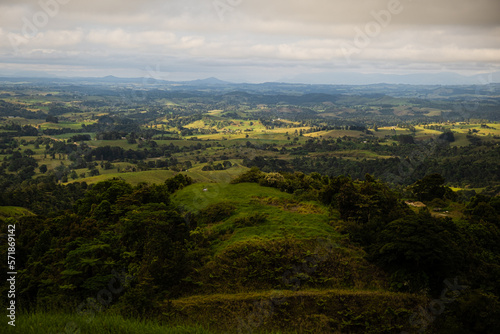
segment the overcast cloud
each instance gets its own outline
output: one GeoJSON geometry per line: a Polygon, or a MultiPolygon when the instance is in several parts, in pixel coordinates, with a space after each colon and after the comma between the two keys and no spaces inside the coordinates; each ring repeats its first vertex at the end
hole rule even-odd
{"type": "Polygon", "coordinates": [[[500,0],[310,0],[166,0],[162,1],[112,0],[0,0],[0,76],[35,71],[61,76],[152,76],[168,80],[187,80],[215,76],[224,80],[257,82],[287,80],[309,73],[340,73],[345,72],[401,74],[444,71],[470,75],[481,73],[500,71],[500,0]]]}

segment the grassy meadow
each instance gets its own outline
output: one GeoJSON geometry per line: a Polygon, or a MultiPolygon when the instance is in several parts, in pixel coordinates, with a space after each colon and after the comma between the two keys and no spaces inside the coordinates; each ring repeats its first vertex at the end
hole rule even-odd
{"type": "Polygon", "coordinates": [[[205,329],[200,326],[185,326],[181,325],[177,326],[162,325],[153,321],[143,321],[131,319],[126,319],[120,316],[105,314],[97,314],[93,317],[84,315],[57,313],[38,313],[34,314],[20,314],[17,318],[15,327],[4,329],[3,333],[44,334],[63,334],[72,333],[91,334],[214,334],[215,332],[205,329]]]}
{"type": "Polygon", "coordinates": [[[206,227],[207,233],[216,234],[222,231],[230,231],[223,241],[215,245],[215,250],[220,251],[236,243],[252,241],[263,242],[267,240],[281,239],[285,236],[298,239],[312,239],[326,236],[335,239],[340,239],[340,236],[329,223],[328,209],[315,203],[295,202],[292,195],[285,193],[273,188],[263,187],[253,183],[232,184],[224,183],[196,183],[177,192],[172,199],[174,204],[184,209],[195,213],[217,203],[225,203],[236,208],[231,217],[218,223],[206,227]],[[257,213],[266,216],[266,220],[256,226],[238,227],[238,222],[245,218],[253,216],[257,213]]]}

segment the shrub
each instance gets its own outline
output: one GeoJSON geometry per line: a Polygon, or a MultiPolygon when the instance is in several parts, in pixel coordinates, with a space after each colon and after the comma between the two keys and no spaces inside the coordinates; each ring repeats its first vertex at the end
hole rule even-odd
{"type": "Polygon", "coordinates": [[[208,206],[204,209],[200,210],[195,217],[195,219],[198,223],[202,225],[215,223],[224,220],[232,215],[236,209],[236,207],[233,203],[226,201],[221,201],[223,202],[216,203],[208,206]]]}
{"type": "Polygon", "coordinates": [[[252,167],[248,172],[244,173],[232,181],[230,182],[233,184],[249,182],[252,183],[259,183],[259,181],[263,178],[265,174],[260,171],[258,167],[252,167]]]}
{"type": "Polygon", "coordinates": [[[237,227],[245,227],[256,226],[265,223],[267,220],[268,215],[263,213],[258,213],[253,215],[245,217],[237,218],[234,222],[234,226],[237,227]]]}

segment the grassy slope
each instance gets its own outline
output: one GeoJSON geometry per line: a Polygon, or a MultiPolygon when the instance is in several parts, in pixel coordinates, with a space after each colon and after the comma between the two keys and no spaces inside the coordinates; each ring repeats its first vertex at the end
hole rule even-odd
{"type": "Polygon", "coordinates": [[[148,171],[135,172],[123,173],[113,173],[103,174],[96,176],[77,179],[71,182],[85,182],[89,184],[92,184],[103,181],[113,178],[120,178],[133,185],[143,182],[154,183],[162,183],[168,178],[175,176],[176,173],[174,171],[166,170],[150,170],[148,171]]]}
{"type": "Polygon", "coordinates": [[[21,207],[5,206],[0,206],[0,218],[9,217],[13,217],[24,216],[33,215],[33,213],[27,209],[21,207]]]}
{"type": "MultiPolygon", "coordinates": [[[[166,178],[170,178],[180,173],[170,170],[155,169],[146,171],[119,173],[115,169],[108,171],[101,170],[102,175],[77,179],[70,182],[85,182],[89,184],[92,184],[113,178],[120,178],[134,185],[142,182],[159,184],[165,182],[166,178]]],[[[244,172],[249,168],[239,165],[222,171],[202,171],[202,169],[205,164],[201,164],[190,169],[186,172],[179,172],[189,176],[198,182],[228,182],[244,172]]],[[[89,171],[86,169],[77,170],[78,173],[89,171]]],[[[120,165],[120,163],[115,163],[115,165],[120,165]]]]}
{"type": "Polygon", "coordinates": [[[377,291],[329,290],[310,290],[306,291],[274,291],[225,295],[221,294],[190,297],[178,300],[171,301],[169,308],[171,321],[182,323],[197,323],[224,333],[234,333],[238,332],[249,333],[279,332],[286,333],[399,333],[405,329],[409,329],[408,319],[412,313],[412,308],[425,303],[425,298],[408,294],[377,291]]]}
{"type": "MultiPolygon", "coordinates": [[[[396,333],[407,327],[409,316],[415,306],[424,302],[423,298],[413,295],[393,293],[384,290],[383,285],[368,285],[381,279],[376,270],[364,261],[362,253],[342,244],[341,237],[330,224],[326,208],[316,203],[303,203],[293,206],[293,196],[273,188],[263,187],[253,183],[231,184],[207,184],[202,183],[189,186],[177,192],[173,197],[173,203],[192,212],[202,210],[213,204],[225,201],[237,206],[234,214],[221,222],[203,227],[207,230],[228,230],[233,232],[225,235],[212,244],[214,256],[212,261],[199,271],[202,283],[201,288],[204,293],[170,301],[164,304],[166,319],[175,323],[188,324],[198,324],[224,332],[237,332],[238,325],[245,332],[282,331],[287,333],[298,332],[331,333],[336,332],[396,333]],[[277,257],[282,259],[282,266],[287,266],[287,247],[280,247],[279,240],[286,240],[285,244],[297,250],[290,251],[304,265],[291,270],[298,279],[294,289],[269,290],[253,280],[264,278],[263,272],[269,269],[266,263],[271,263],[277,257]],[[268,213],[268,219],[265,223],[249,227],[235,227],[234,223],[236,219],[250,216],[256,213],[268,213]],[[332,242],[335,248],[324,255],[314,255],[319,248],[310,246],[304,259],[301,246],[308,242],[312,245],[322,237],[332,242]],[[327,282],[316,284],[322,288],[312,288],[308,275],[314,276],[321,271],[326,271],[323,277],[328,277],[327,282]],[[254,287],[232,290],[229,286],[238,286],[238,275],[245,286],[254,287]],[[252,260],[256,255],[264,261],[259,267],[258,260],[252,260]],[[246,275],[257,270],[256,279],[246,275]],[[365,285],[359,282],[371,282],[365,285]]],[[[289,276],[280,272],[277,276],[279,281],[289,276]]]]}
{"type": "Polygon", "coordinates": [[[22,314],[17,316],[15,327],[3,325],[2,333],[46,334],[63,333],[121,334],[125,333],[132,334],[207,334],[214,333],[199,326],[163,326],[154,322],[145,322],[136,320],[126,319],[118,316],[98,314],[94,317],[83,315],[71,315],[59,313],[55,314],[47,313],[39,313],[35,314],[22,314]]]}
{"type": "Polygon", "coordinates": [[[268,215],[268,221],[262,225],[240,228],[236,228],[233,235],[229,239],[216,246],[219,251],[235,243],[258,239],[266,239],[270,240],[282,238],[287,235],[300,239],[307,238],[324,237],[326,236],[340,238],[330,224],[326,209],[316,204],[302,205],[295,207],[284,208],[277,205],[264,205],[256,196],[273,199],[277,202],[292,199],[292,195],[285,193],[273,188],[264,187],[251,183],[236,184],[218,183],[214,184],[198,183],[185,188],[175,194],[173,198],[173,203],[190,211],[195,212],[205,208],[209,205],[224,201],[228,201],[235,205],[237,209],[231,217],[218,225],[209,228],[221,229],[232,227],[236,219],[250,216],[256,213],[263,213],[268,215]]]}

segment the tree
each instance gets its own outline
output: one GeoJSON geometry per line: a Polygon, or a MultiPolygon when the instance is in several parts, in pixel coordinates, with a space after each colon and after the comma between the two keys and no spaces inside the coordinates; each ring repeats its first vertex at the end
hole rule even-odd
{"type": "Polygon", "coordinates": [[[100,174],[98,168],[97,170],[94,166],[94,168],[90,169],[89,176],[96,176],[100,174]]]}
{"type": "MultiPolygon", "coordinates": [[[[186,250],[184,244],[185,240],[189,238],[188,229],[184,219],[175,211],[171,207],[164,204],[151,203],[129,212],[120,220],[123,230],[122,239],[129,251],[134,251],[141,259],[139,276],[146,275],[152,279],[151,285],[159,293],[175,293],[174,286],[180,283],[186,272],[188,264],[185,260],[186,250]]],[[[142,281],[140,276],[137,281],[142,281]]]]}
{"type": "Polygon", "coordinates": [[[40,166],[39,169],[42,174],[46,173],[48,169],[47,167],[48,166],[44,164],[40,166]]]}
{"type": "Polygon", "coordinates": [[[500,227],[499,219],[500,217],[499,198],[497,197],[491,198],[482,194],[478,194],[472,198],[470,202],[467,206],[465,212],[469,217],[473,221],[478,222],[482,220],[490,223],[495,224],[500,227]]]}
{"type": "Polygon", "coordinates": [[[449,131],[442,134],[438,137],[441,141],[442,140],[449,142],[454,142],[455,140],[455,138],[453,132],[449,131]]]}
{"type": "Polygon", "coordinates": [[[111,162],[107,161],[106,161],[103,166],[105,170],[109,170],[113,168],[113,166],[111,162]]]}
{"type": "Polygon", "coordinates": [[[193,179],[187,175],[179,174],[175,176],[175,177],[167,179],[165,182],[166,187],[167,185],[168,192],[172,193],[179,189],[181,189],[193,183],[193,179]]]}
{"type": "Polygon", "coordinates": [[[58,118],[52,115],[48,115],[46,118],[46,122],[53,123],[58,123],[58,118]]]}
{"type": "Polygon", "coordinates": [[[465,257],[460,251],[461,237],[454,223],[449,219],[443,219],[433,218],[429,212],[424,211],[415,215],[396,220],[390,223],[379,233],[377,242],[371,249],[370,257],[385,268],[393,273],[393,279],[400,289],[412,291],[418,291],[423,288],[441,288],[442,281],[451,275],[455,274],[459,267],[464,265],[463,261],[465,257]]]}
{"type": "Polygon", "coordinates": [[[449,187],[444,187],[445,179],[439,174],[435,173],[426,176],[422,179],[416,182],[410,186],[410,190],[418,200],[423,201],[430,201],[436,198],[443,199],[447,193],[451,195],[452,191],[449,187]]]}
{"type": "Polygon", "coordinates": [[[414,137],[410,135],[399,135],[397,138],[398,141],[402,144],[415,144],[414,139],[414,137]]]}
{"type": "Polygon", "coordinates": [[[29,157],[33,156],[35,153],[34,151],[30,149],[26,149],[24,152],[25,155],[29,157]]]}
{"type": "Polygon", "coordinates": [[[186,160],[184,163],[184,166],[186,170],[192,168],[192,162],[190,160],[186,160]]]}
{"type": "Polygon", "coordinates": [[[230,182],[233,184],[242,183],[250,182],[248,183],[258,183],[265,175],[265,174],[261,172],[259,168],[254,166],[248,171],[242,174],[238,177],[230,182]]]}

